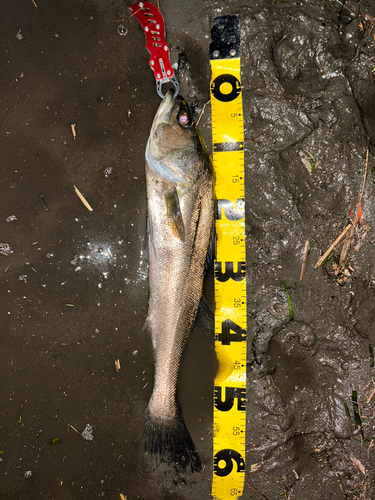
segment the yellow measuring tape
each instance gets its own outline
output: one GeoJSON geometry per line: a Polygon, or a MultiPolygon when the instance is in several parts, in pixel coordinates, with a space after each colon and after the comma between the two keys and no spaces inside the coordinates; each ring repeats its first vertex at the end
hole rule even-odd
{"type": "Polygon", "coordinates": [[[214,461],[212,496],[218,500],[234,499],[242,496],[245,476],[246,424],[246,339],[247,321],[246,298],[246,252],[245,239],[244,138],[242,100],[240,77],[240,16],[222,16],[214,19],[214,23],[211,33],[210,56],[212,74],[211,89],[213,160],[215,183],[215,193],[218,207],[216,225],[217,243],[215,269],[215,348],[219,363],[219,369],[215,380],[213,453],[214,461]]]}

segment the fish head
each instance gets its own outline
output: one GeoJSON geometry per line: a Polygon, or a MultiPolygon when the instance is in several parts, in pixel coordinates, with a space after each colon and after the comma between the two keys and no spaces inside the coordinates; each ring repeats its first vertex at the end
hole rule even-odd
{"type": "Polygon", "coordinates": [[[181,96],[174,96],[173,91],[168,91],[160,105],[154,119],[146,150],[146,159],[150,166],[163,178],[173,183],[184,185],[194,183],[202,170],[206,165],[202,159],[209,156],[208,152],[193,119],[187,104],[181,96]]]}

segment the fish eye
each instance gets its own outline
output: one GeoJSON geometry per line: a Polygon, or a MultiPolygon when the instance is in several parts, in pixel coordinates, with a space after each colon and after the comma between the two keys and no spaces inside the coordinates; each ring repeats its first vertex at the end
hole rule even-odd
{"type": "Polygon", "coordinates": [[[179,124],[185,127],[189,126],[191,122],[190,116],[185,112],[183,113],[182,113],[178,116],[178,120],[179,124]]]}

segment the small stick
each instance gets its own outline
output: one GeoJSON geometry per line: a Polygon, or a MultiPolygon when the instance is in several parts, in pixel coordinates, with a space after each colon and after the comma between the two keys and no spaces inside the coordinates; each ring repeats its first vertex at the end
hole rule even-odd
{"type": "Polygon", "coordinates": [[[32,0],[32,1],[34,5],[36,9],[37,7],[37,3],[36,5],[35,0],[32,0]]]}
{"type": "Polygon", "coordinates": [[[93,211],[92,207],[90,205],[75,185],[74,187],[75,191],[78,196],[79,197],[81,201],[84,205],[89,211],[93,211]]]}
{"type": "Polygon", "coordinates": [[[71,124],[71,129],[73,136],[74,140],[76,139],[76,135],[75,124],[71,124]]]}
{"type": "Polygon", "coordinates": [[[343,247],[340,255],[339,264],[335,272],[335,275],[338,275],[342,267],[342,264],[345,260],[350,247],[353,241],[354,231],[354,226],[352,226],[345,239],[343,247]]]}
{"type": "MultiPolygon", "coordinates": [[[[367,148],[366,154],[365,169],[363,182],[361,192],[359,198],[359,203],[360,205],[363,196],[365,184],[366,179],[367,175],[368,167],[368,160],[369,152],[367,148]]],[[[358,209],[359,211],[359,208],[358,209]]]]}
{"type": "Polygon", "coordinates": [[[21,404],[20,408],[20,412],[22,410],[25,405],[28,401],[27,399],[21,404]]]}
{"type": "Polygon", "coordinates": [[[371,400],[375,394],[375,387],[369,396],[366,401],[366,404],[369,404],[371,400]]]}
{"type": "Polygon", "coordinates": [[[364,238],[367,236],[369,228],[362,236],[361,239],[357,245],[354,250],[358,252],[360,248],[362,245],[364,238]]]}
{"type": "Polygon", "coordinates": [[[301,271],[300,276],[300,280],[303,280],[304,277],[306,272],[307,266],[308,254],[310,246],[310,242],[311,241],[307,240],[304,247],[302,259],[301,271]]]}
{"type": "Polygon", "coordinates": [[[369,458],[370,450],[374,444],[374,439],[372,439],[369,446],[368,451],[368,460],[369,458]]]}
{"type": "Polygon", "coordinates": [[[208,100],[204,105],[201,112],[196,124],[198,126],[202,116],[206,107],[211,101],[212,100],[208,100]]]}
{"type": "MultiPolygon", "coordinates": [[[[370,385],[374,383],[373,379],[371,379],[369,383],[368,381],[368,384],[362,389],[361,390],[361,391],[365,391],[370,385]]],[[[354,293],[353,294],[354,296],[354,293]]]]}
{"type": "Polygon", "coordinates": [[[349,223],[344,229],[341,233],[331,245],[319,260],[314,266],[315,271],[323,262],[330,253],[352,227],[353,227],[351,223],[349,223]]]}
{"type": "Polygon", "coordinates": [[[252,491],[256,492],[256,490],[250,485],[246,482],[245,483],[252,491]]]}
{"type": "Polygon", "coordinates": [[[80,435],[82,434],[74,427],[70,424],[68,424],[68,429],[70,427],[71,428],[77,433],[80,435]]]}

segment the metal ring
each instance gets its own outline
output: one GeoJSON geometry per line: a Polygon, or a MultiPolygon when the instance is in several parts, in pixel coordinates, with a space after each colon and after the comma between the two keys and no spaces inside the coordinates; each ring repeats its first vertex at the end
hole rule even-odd
{"type": "Polygon", "coordinates": [[[163,100],[164,96],[162,92],[162,84],[164,83],[171,82],[173,85],[175,89],[175,92],[173,98],[176,98],[179,93],[179,84],[176,77],[174,75],[172,78],[166,81],[162,80],[164,81],[157,80],[156,83],[156,87],[158,95],[159,95],[163,100]]]}

